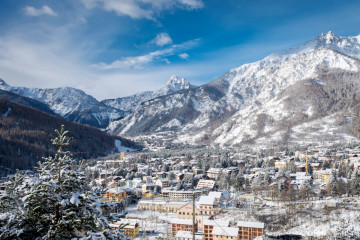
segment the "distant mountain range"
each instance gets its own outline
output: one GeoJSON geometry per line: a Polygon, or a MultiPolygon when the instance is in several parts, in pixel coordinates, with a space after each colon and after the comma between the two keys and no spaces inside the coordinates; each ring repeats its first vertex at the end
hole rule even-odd
{"type": "Polygon", "coordinates": [[[78,89],[68,87],[48,89],[17,87],[9,86],[5,81],[0,79],[0,89],[6,91],[25,97],[32,99],[47,105],[52,111],[66,119],[75,122],[86,124],[100,128],[104,128],[112,121],[123,117],[127,114],[122,111],[105,105],[96,100],[95,98],[78,89]]]}
{"type": "MultiPolygon", "coordinates": [[[[235,146],[245,144],[267,145],[278,144],[299,144],[313,142],[351,141],[360,136],[360,36],[348,37],[337,36],[329,31],[300,46],[284,51],[272,54],[262,60],[235,68],[209,83],[195,87],[184,79],[174,76],[159,90],[138,93],[131,96],[114,99],[107,99],[100,102],[80,90],[68,88],[47,89],[12,87],[0,80],[0,89],[27,98],[21,100],[31,105],[29,98],[43,104],[34,104],[43,109],[47,107],[55,113],[69,120],[107,129],[108,133],[124,136],[150,136],[176,143],[203,144],[212,144],[224,146],[235,146]]],[[[16,96],[7,96],[15,101],[16,96]]]]}
{"type": "Polygon", "coordinates": [[[162,96],[166,95],[186,89],[196,88],[183,78],[180,78],[174,75],[173,75],[165,85],[159,89],[154,91],[148,91],[142,92],[126,97],[119,98],[113,99],[108,99],[101,101],[103,103],[108,106],[121,110],[125,112],[133,112],[137,106],[138,106],[143,102],[162,96]]]}
{"type": "Polygon", "coordinates": [[[68,87],[48,89],[17,87],[9,86],[4,80],[0,79],[0,89],[4,98],[15,101],[17,95],[23,97],[21,102],[18,103],[33,107],[37,104],[37,109],[50,113],[56,114],[70,121],[86,124],[100,128],[106,128],[110,122],[124,117],[129,114],[141,103],[148,100],[184,89],[194,88],[195,87],[183,78],[172,76],[168,82],[162,87],[155,91],[148,91],[139,93],[126,97],[114,99],[107,99],[100,102],[93,97],[78,89],[68,87]],[[13,93],[6,95],[6,92],[13,93]],[[24,104],[25,101],[29,104],[24,104]]]}
{"type": "Polygon", "coordinates": [[[360,69],[360,36],[350,37],[340,37],[331,32],[321,35],[299,47],[273,54],[257,62],[246,64],[231,70],[208,84],[159,97],[143,102],[131,114],[120,120],[111,122],[107,130],[114,134],[133,136],[151,134],[160,138],[168,138],[172,141],[195,144],[206,143],[212,143],[224,146],[232,146],[247,143],[255,143],[259,145],[306,143],[310,141],[320,142],[349,141],[359,136],[360,69]]]}

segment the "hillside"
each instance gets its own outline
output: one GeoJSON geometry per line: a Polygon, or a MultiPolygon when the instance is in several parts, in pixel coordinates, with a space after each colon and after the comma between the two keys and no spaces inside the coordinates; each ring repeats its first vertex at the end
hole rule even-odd
{"type": "Polygon", "coordinates": [[[43,103],[36,100],[18,95],[7,91],[1,90],[0,91],[0,98],[3,98],[15,103],[27,106],[53,115],[56,115],[47,105],[43,103]]]}
{"type": "Polygon", "coordinates": [[[257,62],[246,64],[233,69],[211,82],[193,89],[187,89],[143,102],[134,112],[121,120],[112,122],[108,127],[108,131],[113,134],[138,135],[150,135],[170,139],[174,142],[197,144],[206,143],[232,146],[246,143],[262,145],[320,142],[347,142],[359,137],[360,118],[359,113],[360,91],[360,36],[350,37],[340,37],[329,31],[302,45],[289,50],[273,54],[257,62]]]}
{"type": "Polygon", "coordinates": [[[69,135],[74,139],[68,150],[72,153],[75,158],[86,158],[102,156],[115,150],[115,139],[120,139],[123,145],[131,147],[132,142],[122,138],[111,136],[93,127],[70,122],[63,119],[26,106],[17,104],[0,97],[0,173],[8,172],[7,167],[11,170],[20,169],[31,169],[39,161],[44,157],[54,155],[55,149],[52,145],[50,140],[55,136],[54,130],[59,128],[64,123],[66,130],[70,131],[69,135]]]}

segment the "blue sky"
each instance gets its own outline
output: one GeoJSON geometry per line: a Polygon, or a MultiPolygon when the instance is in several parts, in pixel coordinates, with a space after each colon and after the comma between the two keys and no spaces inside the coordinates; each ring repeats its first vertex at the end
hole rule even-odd
{"type": "Polygon", "coordinates": [[[157,89],[173,75],[184,77],[193,84],[200,85],[215,79],[232,68],[247,63],[259,60],[271,53],[299,45],[317,36],[330,30],[341,36],[352,36],[360,34],[360,1],[308,0],[255,0],[249,1],[237,0],[62,0],[0,0],[0,77],[13,86],[42,87],[54,87],[69,86],[81,89],[99,99],[120,97],[147,90],[157,89]]]}

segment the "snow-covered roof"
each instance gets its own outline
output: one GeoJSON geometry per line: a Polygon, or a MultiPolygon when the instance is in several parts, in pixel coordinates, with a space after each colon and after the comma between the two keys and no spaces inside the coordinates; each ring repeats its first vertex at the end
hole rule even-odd
{"type": "Polygon", "coordinates": [[[215,226],[228,227],[230,222],[229,221],[229,220],[222,221],[216,220],[204,220],[204,225],[213,226],[215,226]]]}
{"type": "Polygon", "coordinates": [[[193,224],[193,220],[191,219],[185,219],[173,218],[171,221],[172,224],[178,224],[191,225],[193,224]]]}
{"type": "Polygon", "coordinates": [[[117,194],[124,193],[124,190],[122,189],[114,188],[110,188],[110,190],[109,188],[107,192],[114,194],[117,194]]]}
{"type": "MultiPolygon", "coordinates": [[[[175,237],[178,238],[192,239],[193,237],[193,236],[192,232],[188,231],[179,231],[177,232],[175,237]]],[[[195,235],[195,239],[201,240],[204,237],[200,235],[195,235]]]]}
{"type": "Polygon", "coordinates": [[[198,204],[210,205],[214,205],[214,204],[216,201],[215,197],[211,196],[201,196],[198,202],[198,204]]]}
{"type": "Polygon", "coordinates": [[[212,233],[213,235],[228,236],[233,237],[237,237],[239,229],[238,228],[230,227],[222,227],[214,226],[212,233]]]}
{"type": "Polygon", "coordinates": [[[209,196],[217,198],[221,198],[222,192],[218,192],[213,191],[209,192],[208,196],[211,197],[209,196]]]}
{"type": "Polygon", "coordinates": [[[260,222],[254,222],[242,221],[238,221],[237,224],[238,227],[244,227],[259,228],[264,228],[264,223],[260,222]]]}

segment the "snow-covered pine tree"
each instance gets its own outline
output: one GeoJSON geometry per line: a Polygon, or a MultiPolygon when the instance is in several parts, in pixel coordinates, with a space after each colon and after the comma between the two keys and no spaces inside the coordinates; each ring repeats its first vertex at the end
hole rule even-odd
{"type": "Polygon", "coordinates": [[[64,131],[64,126],[61,126],[60,132],[56,130],[57,137],[51,141],[58,149],[56,155],[53,157],[44,158],[44,162],[40,163],[35,176],[16,175],[11,186],[0,196],[1,206],[4,210],[1,214],[0,229],[1,227],[0,239],[115,239],[125,239],[124,235],[118,230],[114,231],[110,230],[108,221],[102,214],[104,205],[99,203],[98,199],[95,193],[89,190],[82,167],[82,164],[78,165],[74,159],[72,159],[70,153],[63,150],[63,148],[69,145],[71,140],[67,137],[68,131],[64,131]]]}
{"type": "Polygon", "coordinates": [[[334,232],[332,233],[329,239],[334,240],[358,240],[360,239],[359,232],[353,228],[349,222],[349,220],[340,219],[340,223],[336,228],[334,232]]]}
{"type": "Polygon", "coordinates": [[[359,195],[360,193],[360,175],[358,170],[356,168],[352,173],[351,178],[351,182],[350,187],[351,185],[351,190],[352,194],[357,195],[359,195]]]}

